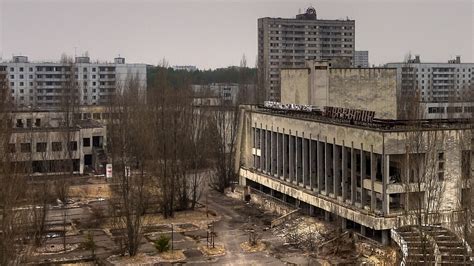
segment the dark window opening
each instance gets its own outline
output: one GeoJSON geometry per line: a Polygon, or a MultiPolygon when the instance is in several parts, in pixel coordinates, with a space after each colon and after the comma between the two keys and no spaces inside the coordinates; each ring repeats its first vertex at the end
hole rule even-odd
{"type": "Polygon", "coordinates": [[[41,143],[37,143],[36,148],[36,152],[46,152],[47,148],[47,143],[45,142],[39,142],[41,143]]]}
{"type": "Polygon", "coordinates": [[[58,152],[56,151],[62,151],[62,143],[60,142],[52,142],[52,151],[58,152]]]}

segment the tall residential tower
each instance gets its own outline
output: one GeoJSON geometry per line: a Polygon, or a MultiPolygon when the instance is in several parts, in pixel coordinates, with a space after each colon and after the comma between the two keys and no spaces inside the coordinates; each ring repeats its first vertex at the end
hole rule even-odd
{"type": "Polygon", "coordinates": [[[258,19],[258,64],[260,81],[263,86],[264,91],[259,93],[261,102],[262,99],[276,101],[280,101],[280,68],[304,67],[306,59],[320,59],[334,61],[347,66],[352,65],[355,43],[355,21],[347,19],[343,20],[325,20],[317,18],[316,10],[310,6],[305,13],[296,15],[296,18],[271,18],[267,17],[258,19]]]}

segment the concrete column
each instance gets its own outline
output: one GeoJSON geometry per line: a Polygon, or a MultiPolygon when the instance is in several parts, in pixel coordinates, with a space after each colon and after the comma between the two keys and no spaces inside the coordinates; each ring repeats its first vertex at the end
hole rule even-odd
{"type": "Polygon", "coordinates": [[[355,204],[356,200],[356,196],[357,192],[356,187],[356,174],[355,176],[356,165],[354,149],[354,145],[352,141],[351,143],[351,151],[350,149],[351,154],[350,156],[351,164],[351,204],[355,204]]]}
{"type": "Polygon", "coordinates": [[[329,223],[330,219],[330,212],[326,211],[324,211],[325,217],[325,221],[328,221],[329,223]]]}
{"type": "Polygon", "coordinates": [[[293,136],[291,134],[291,129],[289,132],[289,157],[289,180],[290,182],[294,181],[294,160],[295,162],[294,156],[295,158],[294,140],[293,136]]]}
{"type": "Polygon", "coordinates": [[[324,162],[325,165],[324,170],[324,179],[325,195],[329,195],[330,191],[330,182],[329,177],[330,167],[331,163],[329,153],[329,145],[327,141],[327,135],[325,138],[324,147],[325,145],[324,162]]]}
{"type": "Polygon", "coordinates": [[[253,150],[255,153],[253,155],[253,168],[255,169],[257,168],[256,157],[257,159],[256,153],[257,149],[256,144],[256,127],[253,127],[252,130],[253,136],[252,140],[253,144],[252,146],[253,150]]]}
{"type": "Polygon", "coordinates": [[[270,174],[271,164],[271,134],[266,125],[265,132],[265,149],[266,153],[265,154],[265,171],[269,174],[270,174]]]}
{"type": "Polygon", "coordinates": [[[306,168],[307,164],[306,158],[307,160],[306,152],[307,148],[305,146],[305,141],[304,132],[302,132],[301,143],[301,157],[302,175],[302,184],[304,188],[306,185],[306,178],[307,172],[306,168]]]}
{"type": "Polygon", "coordinates": [[[309,160],[308,147],[309,143],[307,138],[304,137],[304,133],[303,132],[303,137],[301,141],[302,141],[303,151],[302,158],[303,156],[303,186],[305,187],[309,187],[309,180],[307,179],[310,179],[309,160]]]}
{"type": "Polygon", "coordinates": [[[320,140],[320,136],[318,134],[317,149],[317,168],[318,188],[318,193],[322,194],[323,189],[324,175],[323,162],[324,164],[323,148],[323,144],[320,140]]]}
{"type": "Polygon", "coordinates": [[[372,212],[375,211],[376,207],[376,195],[374,185],[375,187],[376,172],[377,168],[376,167],[377,165],[376,156],[373,152],[373,145],[371,145],[370,159],[371,175],[371,210],[372,212]]]}
{"type": "Polygon", "coordinates": [[[391,231],[388,230],[382,230],[382,244],[384,245],[388,245],[390,240],[390,236],[389,232],[391,231]]]}
{"type": "Polygon", "coordinates": [[[361,235],[366,236],[366,227],[362,225],[361,224],[360,233],[361,235]]]}
{"type": "Polygon", "coordinates": [[[316,191],[317,187],[317,182],[318,184],[317,177],[317,141],[313,140],[311,136],[311,138],[311,182],[311,186],[313,191],[316,191]]]}
{"type": "Polygon", "coordinates": [[[347,198],[347,152],[344,141],[343,139],[341,148],[342,158],[342,166],[341,164],[342,170],[342,201],[345,202],[347,198]]]}
{"type": "Polygon", "coordinates": [[[288,156],[287,152],[288,144],[286,140],[285,128],[282,131],[282,168],[283,174],[282,172],[282,177],[284,180],[288,177],[287,174],[286,168],[288,167],[287,160],[288,156]]]}
{"type": "Polygon", "coordinates": [[[389,176],[390,160],[390,156],[386,154],[383,158],[383,168],[382,193],[382,211],[384,215],[389,214],[389,197],[387,193],[386,194],[387,185],[389,181],[389,176]]]}
{"type": "Polygon", "coordinates": [[[361,208],[364,209],[366,198],[365,192],[364,189],[363,182],[366,176],[366,158],[365,153],[363,149],[363,143],[361,143],[360,160],[361,165],[360,170],[360,175],[361,193],[361,208]]]}
{"type": "Polygon", "coordinates": [[[347,228],[347,219],[341,217],[341,228],[344,232],[347,228]]]}
{"type": "Polygon", "coordinates": [[[309,187],[312,191],[313,187],[313,166],[312,159],[313,161],[312,148],[312,139],[311,134],[309,134],[308,145],[308,177],[309,187]]]}
{"type": "Polygon", "coordinates": [[[334,190],[334,195],[336,198],[341,195],[341,187],[340,168],[341,164],[340,157],[340,148],[336,145],[336,141],[334,137],[333,142],[333,178],[334,182],[333,186],[334,190]]]}
{"type": "Polygon", "coordinates": [[[260,165],[259,170],[262,171],[263,171],[264,167],[264,151],[263,134],[264,136],[263,131],[262,124],[260,124],[259,136],[260,138],[260,165]]]}
{"type": "Polygon", "coordinates": [[[271,171],[273,176],[278,176],[278,174],[277,169],[278,171],[277,164],[278,158],[277,139],[278,133],[274,132],[272,127],[271,137],[272,136],[271,140],[272,145],[271,143],[272,149],[271,147],[272,155],[272,159],[271,166],[272,170],[271,171]]]}
{"type": "Polygon", "coordinates": [[[312,205],[310,205],[309,208],[309,214],[310,216],[314,216],[314,208],[316,208],[312,205]]]}
{"type": "Polygon", "coordinates": [[[294,165],[294,174],[295,178],[294,180],[295,184],[299,184],[300,182],[300,167],[301,159],[300,152],[301,148],[299,144],[298,130],[297,132],[296,130],[294,140],[295,153],[294,160],[295,160],[294,165]]]}
{"type": "Polygon", "coordinates": [[[278,126],[276,129],[276,138],[275,142],[276,146],[276,158],[275,171],[275,175],[278,177],[280,177],[280,147],[281,149],[279,141],[280,137],[279,128],[278,126]]]}

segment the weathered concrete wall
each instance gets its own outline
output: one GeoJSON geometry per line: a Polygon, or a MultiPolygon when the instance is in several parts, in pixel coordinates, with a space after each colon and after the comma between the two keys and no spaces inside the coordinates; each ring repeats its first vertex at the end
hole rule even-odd
{"type": "MultiPolygon", "coordinates": [[[[444,180],[439,210],[443,212],[452,212],[460,209],[461,189],[463,184],[461,174],[461,150],[470,150],[472,136],[468,130],[442,128],[432,128],[422,131],[413,131],[413,128],[397,128],[392,131],[388,131],[375,128],[325,122],[287,115],[280,115],[249,109],[246,112],[243,134],[247,135],[242,146],[242,159],[240,171],[241,184],[245,185],[246,178],[296,198],[313,205],[360,223],[375,226],[372,222],[385,223],[378,221],[365,221],[375,213],[366,213],[363,209],[353,205],[346,206],[345,202],[337,201],[335,197],[330,198],[299,186],[294,186],[283,181],[261,174],[249,171],[244,174],[242,170],[253,168],[252,142],[253,138],[252,127],[260,128],[270,131],[316,140],[330,144],[343,145],[349,148],[353,145],[355,149],[382,155],[389,159],[391,167],[399,168],[400,173],[388,171],[390,176],[399,174],[403,175],[407,172],[404,164],[408,147],[409,153],[416,153],[420,156],[429,153],[428,157],[436,159],[429,166],[427,170],[433,173],[430,177],[438,179],[438,154],[443,153],[444,180]]],[[[386,193],[391,194],[405,193],[408,189],[407,184],[397,183],[387,184],[386,193]]],[[[394,209],[393,215],[391,211],[385,218],[397,217],[397,224],[409,224],[413,221],[404,221],[403,213],[394,209]]],[[[376,181],[373,190],[381,194],[383,189],[381,182],[376,181]]],[[[370,194],[371,188],[370,180],[364,180],[364,187],[370,194]]],[[[416,187],[416,183],[410,183],[410,187],[416,187]]],[[[431,188],[423,185],[423,191],[431,188]]],[[[388,172],[381,169],[384,175],[388,172]]],[[[379,224],[380,228],[385,227],[379,224]]]]}
{"type": "Polygon", "coordinates": [[[375,111],[375,117],[386,119],[397,119],[397,74],[396,69],[382,68],[330,68],[328,62],[312,61],[307,61],[304,69],[285,69],[281,70],[281,98],[283,103],[306,104],[320,106],[331,106],[375,111]]]}
{"type": "Polygon", "coordinates": [[[286,116],[282,116],[260,113],[252,113],[252,126],[271,129],[277,132],[288,134],[296,135],[300,136],[304,133],[305,138],[310,138],[317,141],[319,135],[319,141],[324,141],[327,139],[328,143],[339,145],[343,145],[343,140],[346,147],[350,147],[353,141],[355,148],[360,149],[363,143],[364,150],[370,152],[371,145],[375,153],[382,154],[383,148],[383,135],[381,132],[369,130],[362,128],[323,123],[315,121],[309,121],[302,119],[297,119],[286,116]]]}
{"type": "Polygon", "coordinates": [[[313,194],[308,190],[298,187],[292,185],[282,181],[273,179],[241,168],[240,174],[241,176],[280,192],[317,207],[342,217],[356,222],[373,229],[377,230],[390,229],[395,227],[397,218],[393,217],[388,218],[386,217],[379,217],[353,208],[348,205],[344,206],[330,198],[319,195],[317,196],[313,194]]]}
{"type": "Polygon", "coordinates": [[[329,94],[329,77],[328,72],[329,66],[328,62],[308,61],[307,65],[311,70],[310,85],[309,92],[311,99],[311,104],[318,106],[329,106],[328,98],[329,94]]]}
{"type": "Polygon", "coordinates": [[[345,68],[343,69],[329,69],[329,86],[328,105],[331,106],[349,108],[375,111],[375,117],[386,119],[397,119],[396,76],[396,69],[368,68],[363,69],[355,68],[345,68]]]}
{"type": "Polygon", "coordinates": [[[308,85],[309,75],[308,69],[281,69],[281,102],[284,103],[297,104],[306,105],[310,104],[308,85]]]}

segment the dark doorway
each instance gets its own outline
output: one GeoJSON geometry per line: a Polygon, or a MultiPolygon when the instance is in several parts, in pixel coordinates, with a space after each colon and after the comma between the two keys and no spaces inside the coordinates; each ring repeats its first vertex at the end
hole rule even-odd
{"type": "Polygon", "coordinates": [[[93,147],[101,148],[102,146],[102,136],[94,136],[92,137],[93,143],[93,147]]]}
{"type": "Polygon", "coordinates": [[[84,164],[87,166],[91,166],[92,164],[92,155],[84,155],[84,164]]]}

